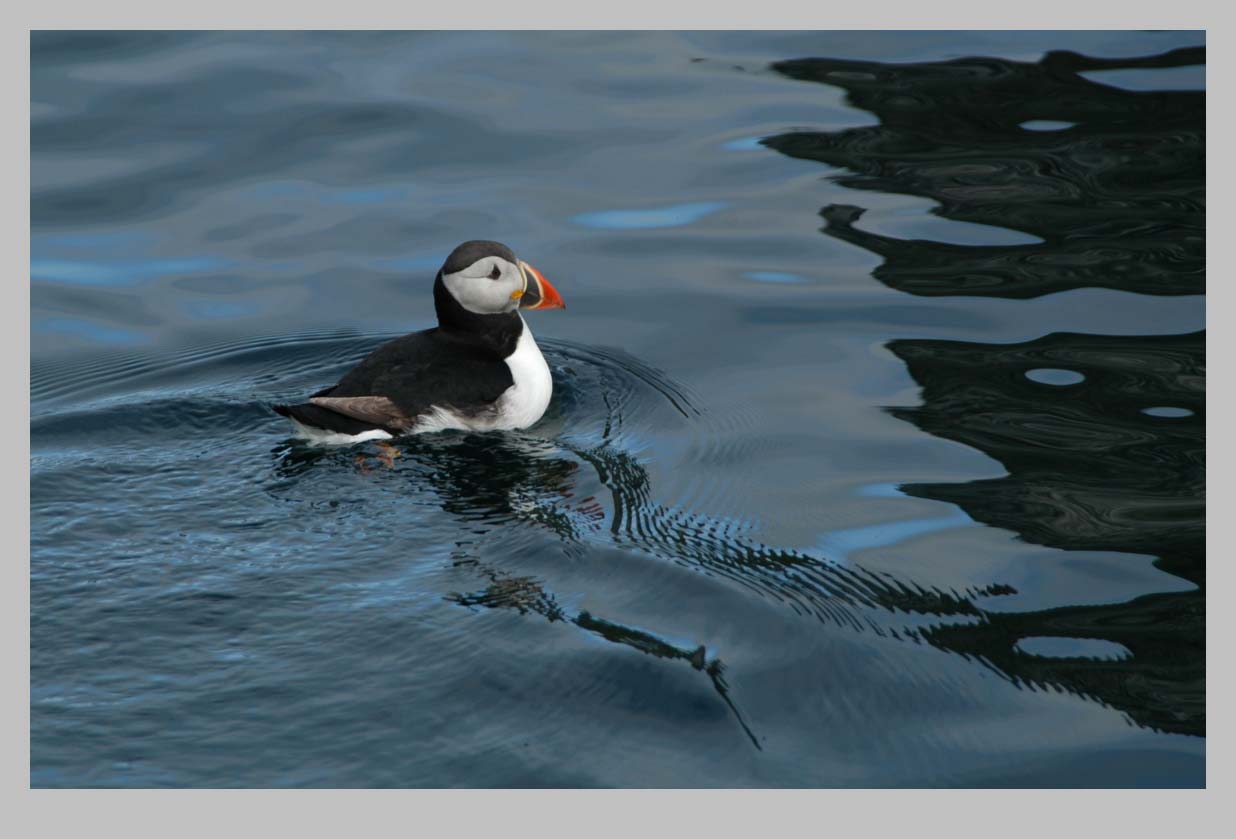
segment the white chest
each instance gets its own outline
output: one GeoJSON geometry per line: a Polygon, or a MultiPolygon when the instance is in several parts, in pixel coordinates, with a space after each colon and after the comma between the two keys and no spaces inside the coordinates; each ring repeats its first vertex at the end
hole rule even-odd
{"type": "Polygon", "coordinates": [[[511,372],[514,383],[499,399],[496,428],[512,429],[525,428],[535,424],[543,415],[549,404],[552,394],[552,379],[549,368],[531,332],[525,324],[514,353],[505,360],[511,372]]]}

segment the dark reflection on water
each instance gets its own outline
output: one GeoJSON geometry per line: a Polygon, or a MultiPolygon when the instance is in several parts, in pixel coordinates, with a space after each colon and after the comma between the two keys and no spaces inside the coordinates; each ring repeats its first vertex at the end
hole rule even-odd
{"type": "MultiPolygon", "coordinates": [[[[925,431],[984,451],[1009,471],[1007,477],[962,483],[905,484],[908,494],[957,504],[976,521],[1016,532],[1028,542],[1069,550],[1106,550],[1156,556],[1157,566],[1197,586],[1192,592],[1149,595],[1114,605],[986,614],[980,623],[936,627],[923,634],[932,643],[982,659],[1022,683],[1064,686],[1118,708],[1139,724],[1192,735],[1205,734],[1205,335],[1198,333],[1163,336],[1052,334],[1018,345],[899,338],[887,344],[922,388],[922,406],[890,410],[925,431]],[[1123,645],[1134,655],[1117,661],[1019,655],[1016,640],[1032,636],[1103,639],[1123,645]]],[[[774,63],[786,77],[843,88],[851,103],[878,116],[879,125],[832,132],[797,132],[768,137],[762,143],[787,155],[845,168],[834,180],[852,189],[919,195],[939,202],[934,212],[948,219],[1016,229],[1042,238],[1041,244],[967,245],[885,236],[858,228],[863,208],[835,203],[822,209],[826,234],[882,256],[873,276],[895,290],[926,296],[972,295],[1023,298],[1094,286],[1158,295],[1202,293],[1205,279],[1205,92],[1188,90],[1128,91],[1091,81],[1079,74],[1095,70],[1172,68],[1206,63],[1199,46],[1141,58],[1101,59],[1055,51],[1034,63],[987,58],[900,64],[815,58],[774,63]]]]}
{"type": "Polygon", "coordinates": [[[996,458],[1010,473],[1007,477],[961,485],[906,485],[906,491],[959,504],[980,521],[1020,532],[1030,541],[1075,550],[1116,550],[1157,555],[1172,572],[1195,582],[1204,581],[1205,396],[1205,335],[1123,337],[1055,334],[1025,344],[999,345],[901,339],[888,345],[922,387],[922,407],[892,409],[893,414],[929,432],[973,446],[996,458]],[[1082,383],[1046,386],[1028,379],[1025,372],[1037,367],[1059,367],[1084,374],[1082,383]],[[1186,407],[1194,413],[1186,417],[1160,418],[1144,414],[1142,408],[1155,405],[1186,407]]]}
{"type": "Polygon", "coordinates": [[[1204,784],[1204,92],[1099,83],[1093,71],[1154,74],[1205,62],[1200,33],[682,33],[355,33],[37,33],[32,39],[31,773],[33,786],[1196,786],[1204,784]],[[295,441],[269,406],[328,384],[387,337],[428,325],[427,287],[446,247],[476,235],[508,240],[559,285],[571,309],[530,321],[554,371],[555,395],[544,421],[522,434],[452,434],[325,450],[295,441]]]}
{"type": "Polygon", "coordinates": [[[998,460],[1009,473],[1006,477],[960,484],[912,484],[902,487],[909,494],[956,503],[977,521],[1018,532],[1025,540],[1068,550],[1107,550],[1154,555],[1162,568],[1198,586],[1194,592],[1144,596],[1126,603],[1013,614],[991,614],[982,626],[941,628],[927,633],[933,643],[975,655],[1028,682],[1055,683],[1102,699],[1143,725],[1190,734],[1205,734],[1205,333],[1187,335],[1120,337],[1054,334],[1026,344],[994,345],[940,341],[902,340],[889,344],[922,388],[922,407],[893,409],[891,413],[931,433],[973,446],[998,460]],[[1047,659],[1016,654],[1012,645],[1019,637],[1056,636],[1109,639],[1133,651],[1131,659],[1113,662],[1047,659]],[[1060,386],[1035,383],[1024,374],[1041,366],[1065,368],[1085,375],[1083,382],[1060,386]],[[1190,408],[1188,417],[1156,418],[1142,412],[1150,404],[1190,408]]]}
{"type": "Polygon", "coordinates": [[[1205,284],[1205,116],[1203,91],[1130,92],[1092,81],[1078,74],[1099,69],[1176,67],[1206,63],[1200,46],[1142,58],[1100,59],[1054,51],[1035,63],[972,57],[939,63],[905,64],[816,59],[777,62],[773,68],[791,78],[842,87],[854,105],[877,115],[879,125],[832,132],[797,132],[768,137],[762,143],[782,153],[847,169],[835,179],[848,188],[917,195],[939,202],[936,213],[948,219],[1014,229],[1042,238],[1044,244],[969,246],[882,236],[856,227],[862,209],[837,204],[823,209],[827,233],[884,257],[873,276],[895,289],[918,295],[983,295],[1023,298],[1082,287],[1104,287],[1150,294],[1199,294],[1205,284]],[[1071,127],[1051,132],[1027,130],[1021,124],[1037,120],[1064,121],[1071,127]]]}

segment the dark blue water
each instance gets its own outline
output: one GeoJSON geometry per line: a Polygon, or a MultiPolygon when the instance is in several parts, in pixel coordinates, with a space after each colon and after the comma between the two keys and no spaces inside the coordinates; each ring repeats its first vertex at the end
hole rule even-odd
{"type": "Polygon", "coordinates": [[[38,786],[1199,786],[1205,783],[1204,49],[1201,33],[484,33],[106,33],[36,33],[32,40],[31,785],[38,786]],[[326,386],[385,338],[432,325],[431,280],[446,252],[471,237],[503,240],[556,284],[569,308],[528,316],[554,370],[555,398],[545,419],[529,432],[406,439],[389,467],[376,447],[308,448],[269,407],[326,386]]]}

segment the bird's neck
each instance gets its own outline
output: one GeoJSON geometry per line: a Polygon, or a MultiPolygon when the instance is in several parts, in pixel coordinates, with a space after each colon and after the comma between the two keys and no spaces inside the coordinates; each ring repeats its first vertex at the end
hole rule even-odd
{"type": "Polygon", "coordinates": [[[498,314],[478,314],[465,309],[447,289],[439,272],[434,285],[434,303],[440,329],[455,338],[491,348],[504,358],[512,352],[524,328],[524,323],[517,311],[498,314]]]}

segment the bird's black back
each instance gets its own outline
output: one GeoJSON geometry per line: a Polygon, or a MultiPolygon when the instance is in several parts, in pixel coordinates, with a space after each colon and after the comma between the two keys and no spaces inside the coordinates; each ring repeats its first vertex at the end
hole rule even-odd
{"type": "Polygon", "coordinates": [[[408,416],[419,416],[435,405],[473,414],[492,404],[514,383],[511,372],[499,350],[484,342],[449,332],[440,327],[403,336],[381,345],[342,378],[334,387],[314,395],[333,397],[381,396],[388,398],[408,416]]]}

